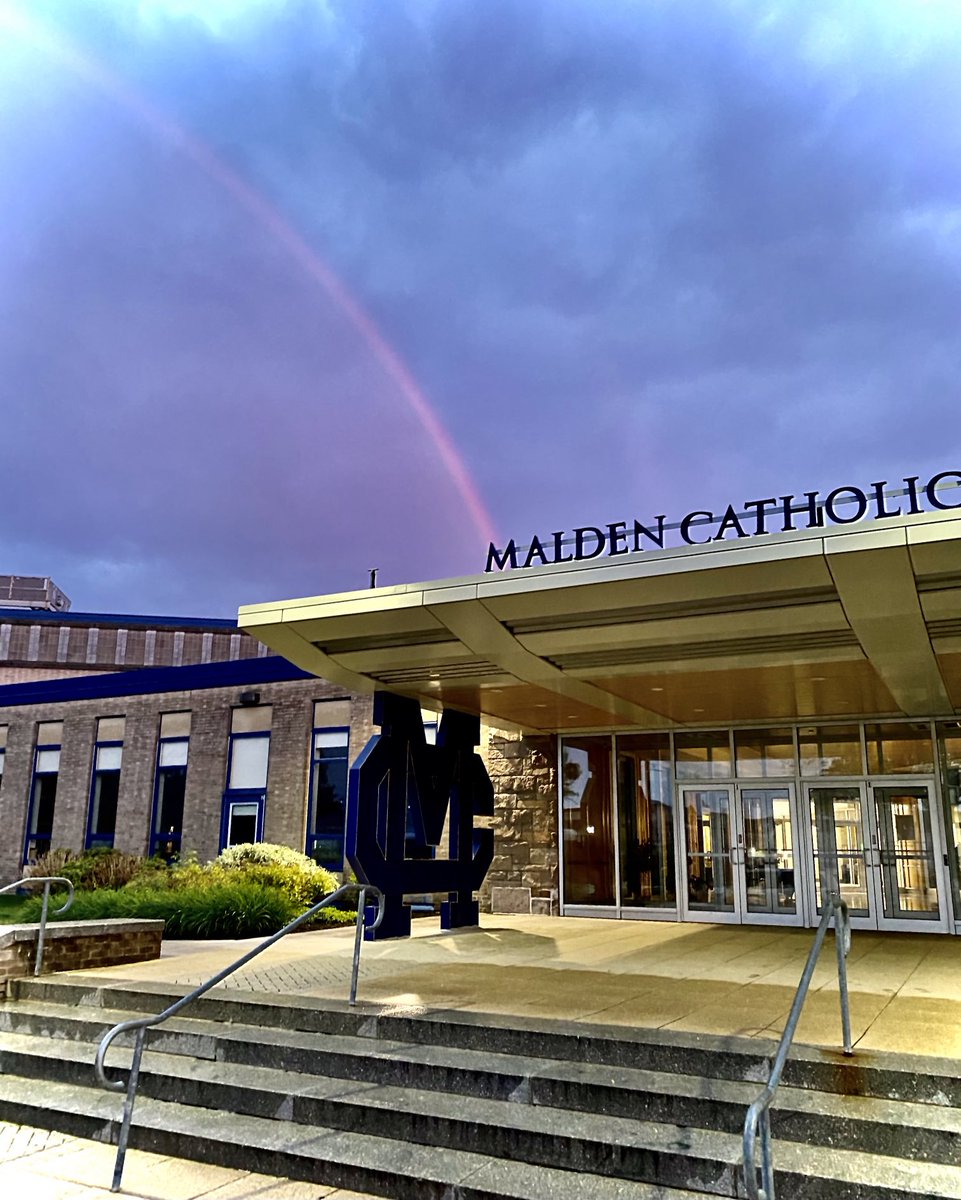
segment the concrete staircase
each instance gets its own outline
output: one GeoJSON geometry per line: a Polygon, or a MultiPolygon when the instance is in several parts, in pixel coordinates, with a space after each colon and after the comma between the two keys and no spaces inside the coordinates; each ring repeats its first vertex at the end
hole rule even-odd
{"type": "MultiPolygon", "coordinates": [[[[773,1046],[752,1041],[451,1013],[374,1015],[324,1001],[217,991],[149,1035],[131,1138],[134,1147],[408,1200],[674,1200],[706,1195],[743,1196],[739,1165],[744,1111],[759,1091],[773,1046]]],[[[772,1118],[779,1199],[961,1197],[961,1080],[956,1062],[862,1053],[853,1060],[798,1046],[789,1062],[772,1118]]],[[[122,1019],[157,1012],[182,993],[165,986],[112,984],[75,976],[17,981],[12,999],[0,1006],[0,1119],[115,1142],[123,1097],[96,1088],[92,1064],[96,1042],[108,1028],[122,1019]]],[[[118,1075],[130,1059],[120,1045],[110,1053],[118,1075]]]]}

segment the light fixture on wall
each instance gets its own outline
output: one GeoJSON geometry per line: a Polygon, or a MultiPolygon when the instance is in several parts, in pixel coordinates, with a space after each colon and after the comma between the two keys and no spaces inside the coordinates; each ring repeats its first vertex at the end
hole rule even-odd
{"type": "Polygon", "coordinates": [[[239,701],[242,706],[257,706],[260,702],[260,693],[256,691],[245,691],[240,694],[239,701]]]}

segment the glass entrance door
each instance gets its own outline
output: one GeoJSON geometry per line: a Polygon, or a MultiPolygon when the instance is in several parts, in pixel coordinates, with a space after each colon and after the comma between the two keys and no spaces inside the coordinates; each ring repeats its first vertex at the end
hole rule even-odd
{"type": "Polygon", "coordinates": [[[803,918],[797,889],[793,790],[788,786],[731,786],[706,785],[680,787],[685,863],[685,889],[684,914],[691,919],[734,922],[799,924],[803,918]]]}
{"type": "Polygon", "coordinates": [[[818,920],[824,896],[836,892],[846,901],[854,924],[863,928],[940,930],[946,923],[938,866],[941,859],[938,824],[932,813],[933,786],[912,781],[904,784],[812,786],[807,790],[811,816],[816,909],[811,922],[818,920]]]}
{"type": "Polygon", "coordinates": [[[748,920],[769,922],[774,920],[799,923],[801,918],[796,867],[793,791],[785,786],[773,787],[743,787],[739,789],[740,812],[743,827],[744,909],[748,920]]]}
{"type": "Polygon", "coordinates": [[[734,886],[733,817],[733,788],[725,786],[681,787],[681,810],[684,829],[686,912],[697,919],[738,921],[740,917],[734,886]]]}
{"type": "Polygon", "coordinates": [[[901,925],[906,921],[940,922],[941,916],[937,865],[940,859],[934,840],[929,787],[923,785],[878,786],[872,787],[878,830],[878,865],[880,876],[881,925],[901,925]]]}

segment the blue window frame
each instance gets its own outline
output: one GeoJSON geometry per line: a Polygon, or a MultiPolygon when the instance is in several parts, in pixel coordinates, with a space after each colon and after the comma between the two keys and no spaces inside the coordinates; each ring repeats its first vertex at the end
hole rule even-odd
{"type": "Polygon", "coordinates": [[[91,784],[85,845],[87,849],[96,847],[113,848],[115,836],[123,746],[123,741],[99,741],[95,744],[92,780],[91,784]]]}
{"type": "Polygon", "coordinates": [[[237,789],[225,793],[223,797],[220,842],[221,851],[235,845],[257,842],[263,840],[263,830],[265,799],[265,793],[261,791],[246,791],[237,789]]]}
{"type": "Polygon", "coordinates": [[[158,744],[149,852],[152,857],[158,855],[170,862],[179,856],[181,850],[189,741],[189,737],[160,737],[158,744]]]}
{"type": "Polygon", "coordinates": [[[23,862],[28,865],[50,850],[60,762],[60,743],[38,742],[35,751],[23,857],[23,862]]]}
{"type": "Polygon", "coordinates": [[[320,865],[338,872],[343,869],[348,771],[349,727],[325,727],[312,730],[312,750],[305,852],[320,865]]]}
{"type": "Polygon", "coordinates": [[[264,817],[270,742],[270,731],[258,731],[231,733],[229,742],[226,786],[222,802],[220,849],[239,844],[263,840],[264,817]]]}

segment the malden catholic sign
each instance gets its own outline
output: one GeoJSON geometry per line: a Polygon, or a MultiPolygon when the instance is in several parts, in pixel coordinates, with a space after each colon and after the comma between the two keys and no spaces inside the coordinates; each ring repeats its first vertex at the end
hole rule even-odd
{"type": "Polygon", "coordinates": [[[818,491],[746,501],[739,512],[732,503],[719,515],[707,510],[691,510],[678,523],[666,524],[666,516],[661,514],[648,523],[619,521],[602,526],[583,526],[569,532],[555,531],[544,540],[535,535],[527,546],[511,539],[502,550],[490,543],[485,571],[517,569],[634,553],[653,547],[664,549],[667,530],[677,528],[681,540],[689,545],[821,527],[827,524],[852,524],[869,516],[878,519],[919,513],[928,509],[943,510],[961,508],[961,495],[950,503],[938,493],[961,488],[961,471],[943,471],[921,484],[920,477],[906,477],[903,488],[890,489],[886,480],[870,484],[867,491],[855,486],[839,486],[822,498],[818,491]]]}

